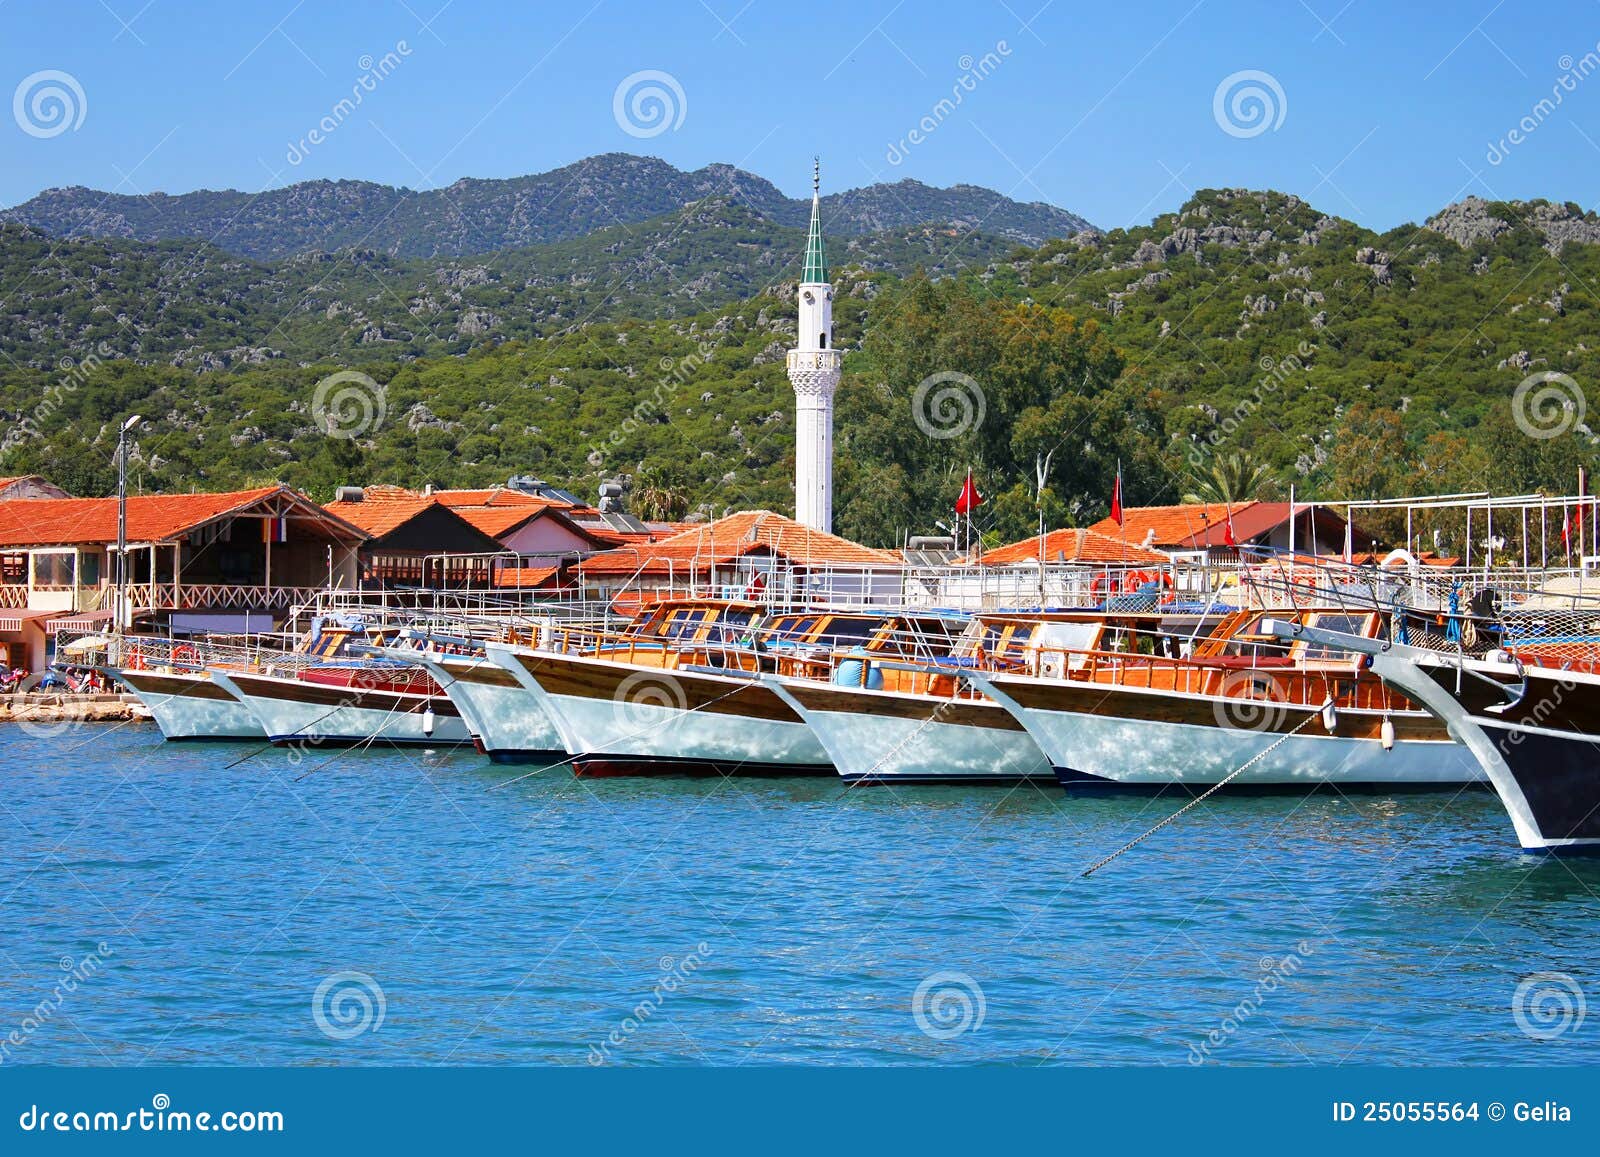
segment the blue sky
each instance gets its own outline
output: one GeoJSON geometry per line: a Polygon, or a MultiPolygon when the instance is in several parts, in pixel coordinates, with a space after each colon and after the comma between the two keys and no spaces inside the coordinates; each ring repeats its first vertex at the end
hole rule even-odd
{"type": "Polygon", "coordinates": [[[231,187],[250,191],[312,178],[359,178],[418,187],[541,171],[602,151],[654,153],[685,169],[725,161],[766,176],[794,195],[807,189],[811,154],[822,153],[830,188],[911,177],[937,185],[966,182],[1076,210],[1104,228],[1141,223],[1205,186],[1277,187],[1379,229],[1418,219],[1464,194],[1600,202],[1600,71],[1572,82],[1587,53],[1600,59],[1600,2],[1581,0],[1527,6],[1484,0],[1451,4],[1361,0],[1107,4],[998,0],[935,4],[910,0],[685,0],[494,4],[462,0],[358,0],[337,4],[289,0],[0,0],[0,96],[13,95],[12,117],[0,117],[0,205],[13,205],[48,187],[75,184],[135,193],[231,187]],[[676,111],[662,132],[613,113],[620,82],[652,70],[676,111]],[[1267,95],[1270,124],[1249,120],[1250,102],[1230,121],[1228,96],[1242,85],[1267,95]],[[396,62],[350,113],[332,112],[385,53],[396,62]],[[31,96],[53,86],[75,107],[68,127],[32,107],[31,96]],[[290,163],[290,154],[330,114],[337,126],[290,163]],[[1560,106],[1535,112],[1568,75],[1560,106]],[[1507,134],[1530,116],[1535,127],[1512,145],[1507,134]],[[968,76],[959,107],[938,108],[968,76]],[[923,121],[934,126],[916,143],[908,135],[923,121]]]}

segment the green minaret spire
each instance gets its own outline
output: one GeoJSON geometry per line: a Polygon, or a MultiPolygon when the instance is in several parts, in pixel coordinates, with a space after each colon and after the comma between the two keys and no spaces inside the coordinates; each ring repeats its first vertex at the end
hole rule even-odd
{"type": "Polygon", "coordinates": [[[819,193],[820,185],[820,159],[814,159],[814,165],[812,209],[802,279],[802,283],[828,283],[828,278],[823,238],[821,231],[819,193]]]}

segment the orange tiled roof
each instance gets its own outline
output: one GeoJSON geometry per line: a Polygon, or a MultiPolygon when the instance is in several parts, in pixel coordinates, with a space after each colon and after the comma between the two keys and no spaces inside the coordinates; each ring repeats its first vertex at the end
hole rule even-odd
{"type": "MultiPolygon", "coordinates": [[[[1135,539],[1126,540],[1089,529],[1068,528],[1052,531],[1044,536],[1043,553],[1046,563],[1067,562],[1118,565],[1161,565],[1170,563],[1170,557],[1158,551],[1142,548],[1135,539]]],[[[1041,553],[1039,535],[989,551],[981,557],[982,564],[991,566],[1037,562],[1041,553]]]]}
{"type": "MultiPolygon", "coordinates": [[[[45,498],[0,502],[0,547],[113,544],[117,541],[117,498],[45,498]]],[[[245,509],[287,489],[281,486],[268,486],[245,491],[175,495],[138,495],[127,497],[127,541],[136,543],[168,541],[219,517],[245,509]]]]}
{"type": "Polygon", "coordinates": [[[765,510],[736,513],[714,522],[696,526],[653,543],[644,543],[596,554],[578,565],[585,574],[630,574],[638,571],[657,572],[669,569],[705,569],[763,549],[784,557],[795,564],[835,565],[869,567],[899,567],[899,560],[890,552],[874,549],[804,526],[794,520],[765,510]]]}
{"type": "Polygon", "coordinates": [[[1227,505],[1219,503],[1125,508],[1125,526],[1120,527],[1109,517],[1091,526],[1090,530],[1142,545],[1154,530],[1151,545],[1157,547],[1193,549],[1223,544],[1225,522],[1231,508],[1236,540],[1243,542],[1288,518],[1288,503],[1262,503],[1251,500],[1227,505]]]}
{"type": "Polygon", "coordinates": [[[454,508],[461,507],[553,507],[561,509],[571,509],[572,504],[529,494],[499,486],[486,489],[435,490],[432,495],[444,505],[454,508]]]}
{"type": "Polygon", "coordinates": [[[454,513],[490,537],[498,538],[538,516],[547,507],[514,505],[510,506],[466,506],[452,507],[454,513]]]}
{"type": "Polygon", "coordinates": [[[559,574],[562,569],[558,566],[545,566],[543,567],[507,567],[494,572],[493,582],[496,587],[505,588],[530,589],[541,587],[559,574]]]}
{"type": "Polygon", "coordinates": [[[388,486],[369,486],[364,488],[364,500],[354,502],[338,501],[326,504],[324,509],[375,537],[383,537],[434,504],[433,498],[425,498],[402,487],[388,486]]]}

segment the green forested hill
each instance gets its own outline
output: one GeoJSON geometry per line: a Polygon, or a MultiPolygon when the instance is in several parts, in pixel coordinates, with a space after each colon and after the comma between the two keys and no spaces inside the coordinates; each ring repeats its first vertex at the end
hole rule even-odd
{"type": "MultiPolygon", "coordinates": [[[[428,354],[457,354],[510,339],[529,340],[598,321],[687,315],[738,302],[797,275],[805,230],[775,224],[737,203],[714,199],[636,224],[610,226],[580,239],[456,260],[400,260],[367,249],[306,254],[272,265],[239,258],[203,242],[61,241],[22,226],[0,224],[0,352],[15,363],[45,367],[74,352],[104,346],[117,356],[204,370],[277,360],[309,365],[333,358],[353,363],[394,362],[428,354]]],[[[941,223],[829,239],[835,261],[869,272],[908,273],[920,267],[936,275],[984,266],[1014,246],[1007,238],[941,223]]]]}
{"type": "MultiPolygon", "coordinates": [[[[981,516],[994,536],[1021,536],[1043,511],[1052,525],[1102,516],[1117,460],[1123,461],[1129,502],[1171,501],[1254,474],[1249,490],[1338,498],[1465,489],[1570,491],[1576,465],[1597,460],[1586,416],[1600,342],[1600,221],[1566,204],[1462,202],[1422,225],[1375,234],[1283,194],[1213,189],[1144,228],[1074,237],[973,262],[939,259],[950,232],[933,228],[883,240],[898,256],[834,247],[839,344],[849,352],[838,404],[837,518],[841,531],[884,544],[946,515],[968,464],[990,499],[981,516]],[[1515,418],[1512,396],[1527,377],[1557,372],[1569,406],[1515,418]],[[936,280],[903,272],[921,258],[946,274],[936,280]]],[[[134,477],[145,488],[223,487],[278,477],[322,494],[345,482],[482,484],[533,471],[589,494],[602,475],[624,471],[661,511],[792,506],[792,402],[781,355],[793,339],[793,298],[759,292],[780,283],[796,248],[787,236],[763,249],[754,224],[723,204],[705,244],[659,235],[661,269],[628,283],[634,299],[604,291],[605,252],[547,247],[530,267],[470,289],[554,296],[463,299],[462,305],[522,318],[522,301],[545,300],[556,313],[491,344],[428,339],[393,356],[329,341],[330,356],[301,367],[285,357],[208,373],[111,357],[69,389],[59,368],[4,365],[0,404],[11,427],[28,414],[39,435],[13,439],[0,470],[41,472],[82,493],[111,486],[109,433],[121,413],[143,412],[134,477]],[[324,436],[311,412],[319,379],[354,365],[382,384],[381,419],[351,442],[324,436]],[[671,294],[702,274],[714,285],[701,300],[671,294]],[[726,253],[749,246],[748,274],[732,275],[726,253]],[[725,292],[745,299],[703,310],[700,302],[725,292]],[[612,304],[581,320],[597,298],[612,304]]],[[[281,268],[218,261],[212,289],[281,268]]],[[[305,317],[349,333],[319,297],[305,317]]]]}

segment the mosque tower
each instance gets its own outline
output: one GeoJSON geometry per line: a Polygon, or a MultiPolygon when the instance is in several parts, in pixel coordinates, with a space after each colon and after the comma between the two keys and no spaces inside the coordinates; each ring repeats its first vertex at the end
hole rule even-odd
{"type": "Polygon", "coordinates": [[[841,354],[833,347],[832,314],[833,291],[829,283],[820,220],[820,162],[814,165],[812,208],[803,270],[798,290],[798,344],[787,353],[787,372],[796,396],[795,518],[801,523],[828,533],[832,531],[833,398],[840,378],[841,354]]]}

